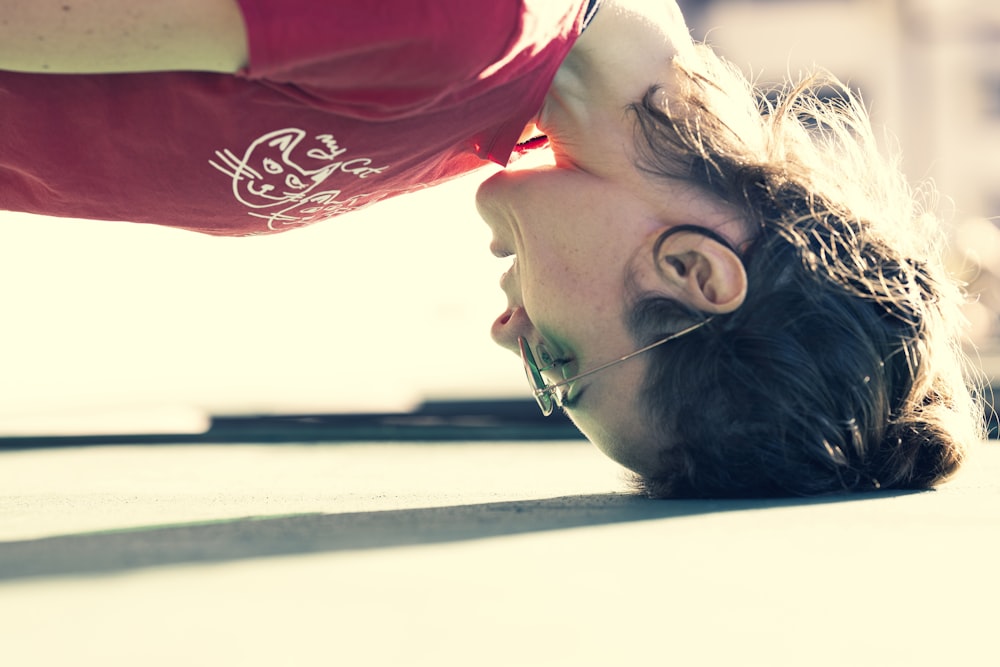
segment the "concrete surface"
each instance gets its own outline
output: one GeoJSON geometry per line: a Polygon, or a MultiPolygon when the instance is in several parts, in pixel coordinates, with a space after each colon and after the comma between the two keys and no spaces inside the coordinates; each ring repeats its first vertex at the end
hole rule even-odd
{"type": "Polygon", "coordinates": [[[546,443],[115,447],[0,452],[0,665],[456,665],[998,665],[997,606],[1000,599],[996,553],[1000,523],[1000,444],[982,445],[962,475],[937,491],[842,498],[740,502],[650,501],[629,496],[618,470],[584,442],[546,443]]]}

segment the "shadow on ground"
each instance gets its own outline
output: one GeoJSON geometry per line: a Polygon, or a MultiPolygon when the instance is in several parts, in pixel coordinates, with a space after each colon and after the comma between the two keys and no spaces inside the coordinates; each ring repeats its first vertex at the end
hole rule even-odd
{"type": "Polygon", "coordinates": [[[269,517],[251,517],[178,525],[157,526],[0,543],[0,581],[23,578],[112,573],[142,568],[190,563],[222,562],[266,557],[453,542],[573,528],[693,516],[701,514],[817,504],[896,495],[883,493],[806,499],[785,499],[710,501],[657,501],[626,494],[602,494],[427,508],[335,514],[304,514],[269,517]]]}

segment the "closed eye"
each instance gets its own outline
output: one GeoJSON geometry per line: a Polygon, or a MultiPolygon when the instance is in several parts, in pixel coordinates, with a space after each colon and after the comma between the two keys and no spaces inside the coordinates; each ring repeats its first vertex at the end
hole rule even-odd
{"type": "Polygon", "coordinates": [[[547,372],[557,370],[565,366],[574,360],[571,358],[563,358],[552,360],[547,357],[543,359],[543,366],[539,368],[539,372],[547,372]]]}
{"type": "Polygon", "coordinates": [[[571,362],[572,358],[564,358],[552,359],[546,346],[539,344],[535,349],[539,362],[539,371],[549,371],[557,369],[571,362]]]}

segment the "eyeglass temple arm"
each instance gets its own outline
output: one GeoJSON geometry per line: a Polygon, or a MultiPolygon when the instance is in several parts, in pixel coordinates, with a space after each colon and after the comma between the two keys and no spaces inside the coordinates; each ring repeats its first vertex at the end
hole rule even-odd
{"type": "MultiPolygon", "coordinates": [[[[546,390],[549,390],[564,386],[581,378],[591,375],[641,354],[661,345],[678,338],[703,326],[709,322],[711,317],[698,323],[664,338],[626,355],[574,376],[549,385],[546,390]]],[[[545,390],[536,390],[537,393],[545,390]]]]}

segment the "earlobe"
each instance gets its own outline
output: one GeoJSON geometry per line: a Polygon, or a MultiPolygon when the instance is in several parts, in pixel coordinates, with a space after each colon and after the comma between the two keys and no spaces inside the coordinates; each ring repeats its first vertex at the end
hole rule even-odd
{"type": "Polygon", "coordinates": [[[747,289],[747,275],[741,259],[729,245],[702,233],[685,231],[665,238],[655,246],[656,269],[662,283],[673,291],[679,290],[686,303],[703,312],[717,314],[733,312],[743,304],[747,289]]]}

